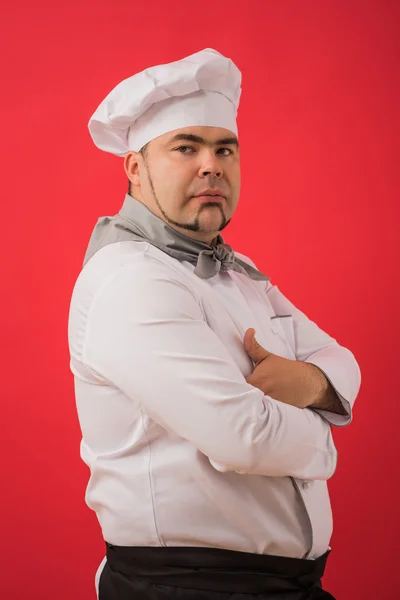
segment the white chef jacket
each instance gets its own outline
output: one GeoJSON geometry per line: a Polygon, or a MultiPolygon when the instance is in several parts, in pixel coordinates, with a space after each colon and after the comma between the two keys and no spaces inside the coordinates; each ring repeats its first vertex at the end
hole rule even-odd
{"type": "MultiPolygon", "coordinates": [[[[126,241],[103,246],[87,263],[77,278],[71,301],[68,333],[78,415],[82,433],[81,457],[91,470],[85,501],[96,512],[105,541],[121,546],[198,546],[310,559],[316,558],[328,550],[333,524],[327,482],[336,469],[337,455],[329,423],[342,427],[351,422],[353,405],[362,379],[355,357],[293,305],[271,281],[255,281],[235,271],[221,272],[207,281],[195,276],[193,264],[179,261],[146,242],[126,241]],[[347,416],[291,406],[270,397],[246,382],[254,367],[242,344],[245,330],[255,327],[257,339],[264,348],[285,358],[309,362],[320,368],[334,387],[347,412],[347,416]]],[[[246,256],[236,255],[254,266],[246,256]]]]}

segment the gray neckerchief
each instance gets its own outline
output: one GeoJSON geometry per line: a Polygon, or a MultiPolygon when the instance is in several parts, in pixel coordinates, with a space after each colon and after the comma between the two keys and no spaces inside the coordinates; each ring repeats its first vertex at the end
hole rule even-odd
{"type": "Polygon", "coordinates": [[[146,241],[180,261],[187,261],[195,266],[194,273],[202,279],[209,279],[221,271],[233,270],[246,275],[252,279],[269,281],[269,278],[248,264],[236,257],[232,247],[224,243],[222,236],[218,235],[213,246],[203,242],[195,240],[177,231],[149,210],[145,205],[128,194],[126,194],[123,205],[118,214],[112,217],[101,217],[96,224],[92,233],[84,259],[84,265],[101,248],[110,244],[123,241],[146,241]]]}

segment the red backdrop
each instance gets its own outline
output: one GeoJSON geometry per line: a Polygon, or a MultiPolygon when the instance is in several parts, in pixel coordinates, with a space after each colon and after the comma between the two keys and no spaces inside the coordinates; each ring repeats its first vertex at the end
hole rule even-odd
{"type": "Polygon", "coordinates": [[[399,599],[395,539],[400,535],[396,488],[399,407],[395,343],[399,335],[398,167],[399,153],[399,2],[391,1],[226,0],[189,5],[172,0],[145,2],[90,0],[61,3],[17,0],[2,7],[0,42],[3,67],[1,105],[2,278],[2,470],[1,597],[14,600],[94,600],[93,577],[104,551],[98,521],[83,501],[89,471],[79,458],[80,431],[76,414],[67,343],[67,318],[71,291],[93,226],[99,216],[117,212],[127,188],[121,159],[95,149],[87,130],[87,120],[105,95],[121,80],[153,64],[175,60],[206,47],[213,47],[232,58],[243,71],[243,92],[239,118],[243,184],[239,208],[225,237],[236,249],[249,254],[291,300],[344,346],[350,347],[359,362],[363,379],[352,426],[334,433],[339,452],[339,468],[330,483],[335,528],[325,584],[339,600],[399,599]]]}

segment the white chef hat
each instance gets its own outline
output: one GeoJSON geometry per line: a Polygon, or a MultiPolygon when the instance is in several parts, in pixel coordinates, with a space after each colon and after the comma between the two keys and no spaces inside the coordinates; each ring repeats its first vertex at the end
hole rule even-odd
{"type": "Polygon", "coordinates": [[[211,126],[225,128],[237,135],[236,117],[241,93],[241,72],[233,62],[215,50],[208,48],[180,60],[168,64],[151,67],[120,82],[101,103],[90,119],[88,125],[91,136],[96,146],[103,150],[122,157],[130,150],[138,151],[151,140],[170,131],[190,126],[211,126]]]}

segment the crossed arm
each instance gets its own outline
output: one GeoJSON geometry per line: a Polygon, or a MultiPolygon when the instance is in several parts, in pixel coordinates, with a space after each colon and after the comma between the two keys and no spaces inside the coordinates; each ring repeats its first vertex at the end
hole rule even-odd
{"type": "Polygon", "coordinates": [[[313,410],[303,410],[266,396],[262,391],[249,384],[221,341],[207,325],[200,304],[193,293],[161,265],[151,267],[139,263],[125,267],[113,275],[93,299],[83,336],[81,361],[99,377],[99,381],[115,386],[134,402],[140,402],[143,410],[157,423],[191,442],[212,461],[229,470],[271,476],[292,476],[305,479],[329,479],[336,469],[337,453],[333,442],[329,423],[313,410]]]}
{"type": "Polygon", "coordinates": [[[271,285],[269,281],[266,288],[267,296],[276,314],[292,314],[296,359],[307,365],[313,366],[316,374],[322,378],[323,386],[322,393],[319,399],[308,407],[325,418],[330,424],[343,427],[349,424],[352,419],[352,410],[361,385],[361,375],[359,366],[352,352],[343,346],[321,329],[291,302],[283,294],[276,285],[271,285]]]}

